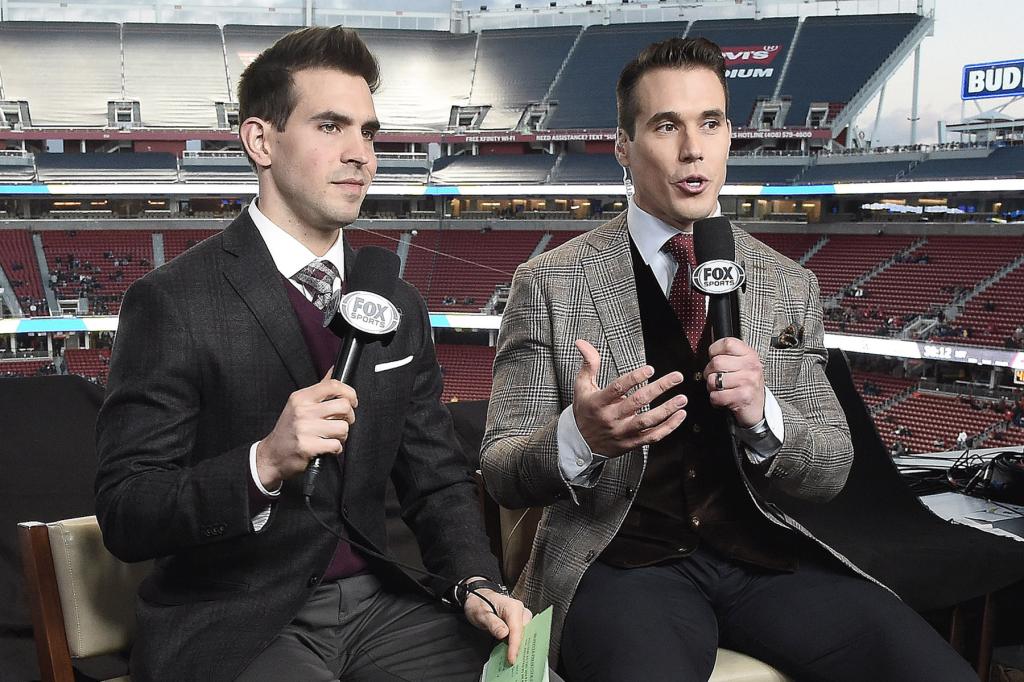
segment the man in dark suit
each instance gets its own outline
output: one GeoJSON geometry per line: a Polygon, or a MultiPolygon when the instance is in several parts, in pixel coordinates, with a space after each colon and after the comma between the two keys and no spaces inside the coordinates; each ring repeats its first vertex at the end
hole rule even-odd
{"type": "Polygon", "coordinates": [[[739,293],[739,338],[712,339],[704,295],[691,289],[693,222],[719,214],[718,194],[725,181],[730,142],[724,57],[719,47],[705,40],[675,38],[647,47],[624,68],[617,87],[619,123],[615,158],[630,171],[635,191],[624,214],[519,267],[513,281],[499,336],[481,465],[489,490],[506,507],[545,506],[531,554],[515,592],[533,609],[554,605],[552,656],[572,680],[707,680],[720,646],[751,655],[800,680],[968,680],[974,676],[968,665],[915,612],[772,504],[765,492],[825,503],[843,490],[854,454],[843,412],[823,372],[826,360],[819,289],[815,275],[733,226],[736,257],[746,268],[747,288],[739,293]]]}
{"type": "MultiPolygon", "coordinates": [[[[97,512],[109,550],[128,562],[155,558],[155,569],[140,588],[132,680],[283,680],[476,679],[494,638],[507,637],[514,650],[530,612],[502,592],[496,562],[488,552],[472,481],[454,450],[450,420],[439,401],[441,382],[424,301],[412,287],[400,281],[391,299],[403,315],[392,339],[367,345],[351,386],[329,378],[339,341],[322,326],[324,304],[341,286],[355,255],[342,240],[340,227],[353,222],[377,167],[372,143],[378,126],[371,95],[378,82],[377,63],[357,35],[341,28],[308,28],[283,37],[248,66],[239,83],[240,137],[258,176],[260,196],[227,229],[135,283],[125,297],[111,363],[109,390],[98,421],[97,512]],[[387,554],[383,495],[390,476],[430,571],[466,583],[488,602],[461,589],[455,614],[379,554],[387,554]],[[316,518],[303,504],[302,474],[316,455],[325,460],[310,502],[316,518]]],[[[435,578],[434,593],[450,586],[435,578]]]]}

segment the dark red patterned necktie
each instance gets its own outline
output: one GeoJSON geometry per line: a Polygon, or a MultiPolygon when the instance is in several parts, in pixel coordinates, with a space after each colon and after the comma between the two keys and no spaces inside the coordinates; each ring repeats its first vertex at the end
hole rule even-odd
{"type": "Polygon", "coordinates": [[[693,248],[693,238],[691,233],[679,233],[672,237],[663,248],[671,255],[678,265],[669,295],[669,302],[686,334],[692,349],[696,349],[700,341],[706,322],[705,295],[691,286],[690,275],[696,264],[693,248]]]}

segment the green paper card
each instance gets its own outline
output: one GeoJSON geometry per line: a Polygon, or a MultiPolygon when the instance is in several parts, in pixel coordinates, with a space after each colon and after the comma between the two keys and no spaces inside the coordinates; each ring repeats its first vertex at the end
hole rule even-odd
{"type": "Polygon", "coordinates": [[[548,660],[552,615],[552,608],[550,607],[534,617],[524,628],[521,644],[515,664],[510,666],[507,661],[508,646],[506,642],[499,643],[494,649],[483,669],[480,682],[548,682],[548,660]]]}

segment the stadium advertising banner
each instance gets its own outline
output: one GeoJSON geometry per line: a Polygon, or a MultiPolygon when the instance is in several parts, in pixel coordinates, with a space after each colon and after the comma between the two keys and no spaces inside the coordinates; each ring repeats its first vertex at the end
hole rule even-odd
{"type": "Polygon", "coordinates": [[[1024,59],[968,65],[964,67],[962,83],[962,100],[970,100],[987,98],[1024,96],[1024,59]]]}
{"type": "Polygon", "coordinates": [[[721,48],[726,64],[725,74],[727,78],[736,79],[759,78],[772,78],[776,70],[772,65],[775,60],[783,51],[783,45],[763,45],[759,46],[730,46],[721,48]]]}

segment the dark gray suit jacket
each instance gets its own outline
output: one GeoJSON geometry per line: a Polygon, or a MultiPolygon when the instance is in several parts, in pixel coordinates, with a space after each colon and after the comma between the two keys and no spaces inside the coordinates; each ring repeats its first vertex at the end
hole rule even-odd
{"type": "MultiPolygon", "coordinates": [[[[337,540],[320,527],[303,506],[300,478],[287,481],[266,525],[257,533],[251,528],[248,486],[250,445],[270,433],[290,393],[319,381],[279,273],[246,211],[224,231],[135,282],[125,297],[111,363],[108,392],[97,423],[97,513],[108,549],[127,562],[156,558],[154,573],[140,586],[137,635],[132,655],[132,680],[231,680],[290,621],[314,589],[333,554],[337,540]]],[[[442,384],[424,301],[410,285],[400,281],[392,300],[402,312],[402,320],[390,343],[367,345],[354,381],[360,402],[342,462],[328,456],[318,481],[312,505],[333,527],[341,529],[345,517],[349,534],[386,552],[384,497],[387,478],[394,480],[404,517],[418,538],[427,568],[454,579],[475,575],[498,576],[496,563],[487,548],[474,488],[463,459],[454,452],[450,418],[439,402],[442,384]],[[376,372],[376,366],[410,357],[408,364],[376,372]]],[[[419,589],[415,582],[384,563],[372,565],[390,590],[419,589]]],[[[346,266],[354,254],[346,247],[346,266]]]]}

